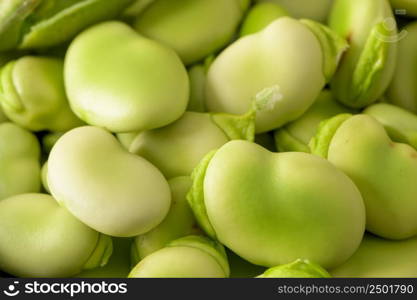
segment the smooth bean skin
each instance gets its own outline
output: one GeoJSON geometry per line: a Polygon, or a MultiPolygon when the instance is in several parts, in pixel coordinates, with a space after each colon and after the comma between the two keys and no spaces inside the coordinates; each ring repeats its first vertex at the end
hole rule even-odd
{"type": "Polygon", "coordinates": [[[380,103],[367,107],[363,112],[364,114],[369,115],[375,118],[378,122],[382,124],[390,137],[392,139],[396,142],[409,144],[417,150],[417,115],[411,112],[396,106],[386,103],[380,103]]]}
{"type": "Polygon", "coordinates": [[[283,8],[275,3],[266,2],[256,4],[250,9],[245,18],[243,22],[239,33],[240,37],[255,33],[260,31],[266,27],[272,22],[278,18],[284,16],[289,16],[288,12],[283,8]]]}
{"type": "Polygon", "coordinates": [[[194,184],[188,195],[189,202],[200,225],[211,237],[216,239],[244,259],[254,264],[269,267],[289,263],[301,257],[314,261],[326,268],[337,266],[349,258],[359,246],[365,227],[365,208],[359,191],[349,178],[325,160],[313,155],[299,152],[287,153],[272,153],[258,145],[245,141],[231,141],[205,157],[193,173],[194,184]]]}
{"type": "Polygon", "coordinates": [[[229,141],[229,139],[223,130],[216,125],[209,114],[192,112],[186,112],[179,120],[165,127],[140,133],[132,142],[129,151],[146,159],[156,166],[167,178],[171,178],[190,175],[192,171],[198,164],[205,154],[219,147],[229,141]]]}
{"type": "Polygon", "coordinates": [[[263,3],[268,2],[276,4],[281,6],[288,11],[290,15],[296,18],[305,18],[315,20],[320,22],[325,23],[328,15],[333,4],[334,0],[313,0],[315,1],[307,0],[255,0],[255,2],[263,3]]]}
{"type": "Polygon", "coordinates": [[[230,272],[226,255],[223,246],[206,238],[199,236],[188,236],[171,242],[165,247],[149,255],[141,261],[134,267],[129,275],[132,278],[156,278],[160,277],[167,278],[171,277],[178,278],[223,278],[228,277],[230,272]]]}
{"type": "Polygon", "coordinates": [[[399,41],[398,50],[397,63],[394,76],[386,96],[389,102],[395,105],[399,106],[412,112],[417,114],[417,37],[417,22],[413,22],[403,28],[402,32],[406,33],[403,38],[399,41]]]}
{"type": "Polygon", "coordinates": [[[45,0],[8,0],[0,2],[0,51],[9,50],[16,48],[25,49],[42,49],[58,45],[70,40],[82,30],[96,23],[117,17],[133,0],[75,0],[67,1],[45,0]]]}
{"type": "Polygon", "coordinates": [[[361,192],[366,208],[366,227],[369,232],[388,239],[406,239],[417,235],[417,201],[416,203],[417,188],[413,181],[417,174],[417,151],[408,144],[394,143],[389,137],[383,126],[373,117],[361,114],[353,116],[341,115],[342,119],[338,124],[333,123],[337,116],[323,123],[312,144],[312,152],[317,153],[317,149],[322,149],[320,154],[351,178],[361,192]]]}
{"type": "Polygon", "coordinates": [[[267,88],[277,87],[276,103],[269,109],[257,114],[256,125],[256,133],[262,133],[282,126],[300,117],[313,103],[326,83],[331,77],[336,67],[339,58],[346,46],[345,42],[322,25],[309,21],[299,21],[286,17],[281,17],[273,22],[260,32],[246,36],[238,40],[225,49],[214,61],[210,67],[207,75],[205,100],[208,111],[215,112],[225,112],[235,114],[241,114],[248,110],[252,103],[253,99],[258,93],[267,88]],[[301,90],[298,82],[308,82],[301,90]]]}
{"type": "Polygon", "coordinates": [[[249,1],[245,0],[178,0],[174,1],[168,0],[157,0],[148,6],[148,8],[139,15],[133,25],[138,32],[146,36],[170,47],[176,51],[186,65],[196,62],[215,52],[225,46],[232,38],[243,16],[249,1]]]}
{"type": "Polygon", "coordinates": [[[0,269],[16,276],[27,277],[66,277],[76,274],[84,268],[92,268],[105,264],[112,252],[112,243],[110,238],[103,235],[86,226],[69,213],[66,209],[61,207],[49,194],[21,194],[0,200],[0,269]]]}
{"type": "Polygon", "coordinates": [[[331,277],[328,272],[318,265],[310,261],[301,259],[297,259],[297,260],[291,263],[271,268],[267,270],[262,274],[256,277],[259,278],[326,278],[331,277]]]}
{"type": "Polygon", "coordinates": [[[347,278],[353,277],[364,278],[379,278],[383,277],[392,278],[396,277],[403,278],[417,278],[417,237],[400,241],[386,240],[370,234],[366,234],[359,248],[351,258],[339,267],[330,270],[331,276],[347,278]]]}
{"type": "Polygon", "coordinates": [[[12,123],[7,122],[0,124],[0,185],[0,199],[23,193],[39,192],[41,187],[40,176],[40,146],[38,141],[34,135],[28,131],[12,123]]]}
{"type": "Polygon", "coordinates": [[[310,139],[314,136],[321,121],[325,120],[338,114],[352,112],[350,109],[338,103],[334,98],[332,94],[329,90],[324,90],[319,96],[312,106],[298,119],[288,124],[284,127],[275,131],[274,134],[275,142],[277,149],[281,152],[293,151],[310,152],[309,146],[308,146],[310,139]]]}
{"type": "Polygon", "coordinates": [[[191,179],[187,176],[173,178],[168,181],[171,191],[171,207],[166,217],[160,224],[150,231],[142,235],[135,237],[132,247],[133,262],[135,264],[150,254],[162,248],[170,242],[176,239],[199,232],[192,212],[186,199],[186,195],[192,183],[191,179]]]}
{"type": "Polygon", "coordinates": [[[87,126],[73,129],[64,134],[53,147],[49,157],[47,179],[49,188],[53,196],[75,216],[90,227],[98,231],[112,236],[123,237],[132,237],[147,232],[162,222],[169,210],[171,199],[168,183],[159,170],[143,158],[129,153],[120,145],[116,138],[102,128],[87,126]]]}
{"type": "Polygon", "coordinates": [[[65,84],[71,107],[78,117],[88,124],[103,127],[113,132],[127,132],[147,130],[162,127],[178,119],[184,112],[187,106],[189,93],[189,81],[186,70],[178,56],[174,51],[154,41],[141,36],[128,26],[120,22],[113,21],[99,24],[88,29],[76,37],[69,47],[65,61],[64,74],[65,84]]]}
{"type": "Polygon", "coordinates": [[[131,268],[130,251],[132,240],[131,238],[112,238],[113,246],[113,252],[105,266],[101,266],[92,269],[84,270],[73,277],[80,278],[126,278],[129,273],[131,268]]]}
{"type": "Polygon", "coordinates": [[[65,92],[63,77],[63,60],[47,57],[24,56],[15,61],[9,62],[3,69],[0,75],[0,101],[4,112],[10,120],[23,127],[32,131],[50,130],[53,131],[65,131],[81,125],[84,123],[77,118],[70,108],[65,92]]]}
{"type": "Polygon", "coordinates": [[[398,39],[400,38],[392,10],[388,0],[335,0],[329,20],[329,27],[335,31],[349,42],[349,48],[342,58],[340,65],[331,83],[331,89],[338,100],[347,106],[354,108],[362,108],[378,100],[385,92],[393,78],[396,61],[398,39]]]}

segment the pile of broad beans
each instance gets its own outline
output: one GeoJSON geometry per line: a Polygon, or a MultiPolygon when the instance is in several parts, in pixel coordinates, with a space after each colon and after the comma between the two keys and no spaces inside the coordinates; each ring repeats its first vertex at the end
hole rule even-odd
{"type": "Polygon", "coordinates": [[[0,7],[0,268],[4,276],[38,277],[417,277],[417,1],[390,0],[1,0],[0,7]]]}

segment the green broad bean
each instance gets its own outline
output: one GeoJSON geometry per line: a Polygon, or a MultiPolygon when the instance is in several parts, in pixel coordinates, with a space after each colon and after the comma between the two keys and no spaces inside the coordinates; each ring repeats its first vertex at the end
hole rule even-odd
{"type": "Polygon", "coordinates": [[[63,62],[59,59],[44,57],[25,56],[15,61],[9,62],[2,70],[0,74],[0,101],[4,112],[8,118],[17,124],[32,131],[50,130],[53,131],[66,131],[83,124],[75,115],[70,108],[65,92],[63,77],[63,62]]]}
{"type": "Polygon", "coordinates": [[[60,206],[50,195],[42,194],[21,194],[0,200],[0,268],[13,275],[27,277],[66,277],[77,274],[83,269],[87,269],[105,265],[112,252],[112,242],[110,238],[97,232],[85,225],[73,216],[64,208],[60,206]]]}
{"type": "Polygon", "coordinates": [[[155,277],[172,277],[176,278],[187,277],[202,277],[206,278],[210,277],[219,278],[229,277],[230,272],[226,254],[224,247],[220,244],[200,236],[188,236],[171,242],[165,247],[149,255],[137,264],[128,276],[132,278],[155,277]]]}
{"type": "Polygon", "coordinates": [[[25,49],[34,49],[52,47],[66,42],[70,40],[85,28],[102,21],[114,18],[122,12],[134,0],[68,0],[64,1],[48,0],[7,0],[0,3],[0,51],[9,50],[16,48],[25,49]]]}
{"type": "Polygon", "coordinates": [[[225,112],[235,114],[241,114],[248,110],[252,103],[252,99],[259,93],[267,88],[275,88],[276,92],[274,104],[270,108],[259,113],[256,120],[256,133],[262,133],[282,126],[300,117],[313,103],[336,69],[340,56],[346,48],[346,42],[323,25],[307,20],[298,21],[287,17],[281,17],[256,34],[246,36],[238,40],[223,51],[214,61],[210,67],[207,75],[205,100],[207,109],[212,112],[225,112]],[[308,82],[302,89],[298,82],[308,82]],[[286,68],[289,64],[292,68],[286,68]]]}
{"type": "Polygon", "coordinates": [[[140,33],[173,48],[179,55],[186,65],[194,63],[217,51],[226,45],[232,38],[248,6],[248,0],[174,0],[156,0],[151,3],[148,8],[138,16],[133,26],[140,33]]]}
{"type": "Polygon", "coordinates": [[[329,20],[329,27],[339,34],[349,42],[349,48],[342,58],[340,65],[331,83],[331,88],[338,101],[352,108],[362,108],[378,100],[385,92],[393,78],[397,54],[397,44],[400,37],[390,4],[388,0],[335,0],[329,20]]]}
{"type": "Polygon", "coordinates": [[[15,195],[40,191],[41,184],[40,175],[41,168],[40,163],[40,146],[38,141],[34,135],[28,131],[12,123],[7,122],[0,124],[0,199],[6,198],[15,195]]]}
{"type": "Polygon", "coordinates": [[[272,153],[258,145],[245,141],[231,141],[205,157],[193,173],[193,185],[187,197],[201,228],[211,237],[216,239],[244,259],[254,264],[269,267],[289,263],[301,257],[314,261],[326,268],[337,266],[346,260],[355,252],[361,241],[365,227],[365,208],[359,191],[349,178],[327,161],[311,154],[297,152],[289,153],[272,153]]]}
{"type": "Polygon", "coordinates": [[[165,126],[179,118],[184,112],[188,102],[189,82],[186,70],[175,52],[159,43],[141,36],[128,26],[120,22],[113,21],[99,24],[88,29],[76,37],[69,47],[65,60],[64,74],[65,84],[71,107],[77,116],[88,124],[103,127],[114,132],[127,132],[147,130],[165,126]]]}
{"type": "Polygon", "coordinates": [[[64,134],[53,147],[49,156],[48,165],[47,182],[52,195],[75,216],[93,229],[111,236],[124,237],[132,237],[146,232],[157,226],[167,215],[171,201],[171,197],[168,183],[159,170],[143,158],[129,153],[120,145],[116,138],[104,129],[90,126],[86,126],[74,129],[64,134]]]}
{"type": "Polygon", "coordinates": [[[327,159],[351,178],[361,192],[366,208],[366,227],[368,231],[384,238],[393,239],[406,239],[417,235],[417,201],[416,203],[417,187],[413,182],[417,175],[417,151],[408,144],[394,143],[389,137],[383,126],[375,118],[364,114],[353,116],[346,114],[342,114],[325,121],[321,125],[316,136],[312,140],[311,144],[312,152],[327,159]]]}

